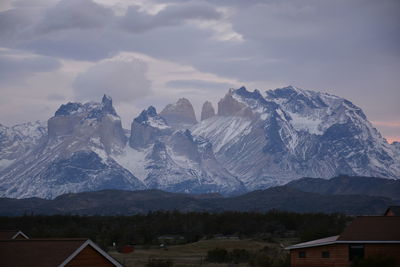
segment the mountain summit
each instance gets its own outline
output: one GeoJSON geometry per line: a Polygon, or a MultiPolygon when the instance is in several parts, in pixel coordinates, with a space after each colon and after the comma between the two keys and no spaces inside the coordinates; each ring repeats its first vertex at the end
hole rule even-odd
{"type": "Polygon", "coordinates": [[[249,91],[244,87],[230,90],[219,102],[216,114],[210,102],[203,104],[201,122],[197,122],[193,107],[188,99],[181,98],[174,104],[167,105],[159,114],[153,105],[144,110],[132,121],[130,134],[126,134],[110,97],[105,95],[100,102],[63,104],[48,121],[47,127],[42,123],[31,123],[9,127],[0,125],[0,196],[17,198],[34,197],[53,198],[64,193],[112,189],[132,190],[150,188],[189,193],[206,193],[219,192],[225,194],[232,194],[279,185],[303,177],[329,178],[343,174],[398,179],[400,175],[400,152],[398,144],[390,145],[371,124],[361,109],[347,100],[330,94],[306,90],[291,86],[263,92],[259,90],[249,91]]]}

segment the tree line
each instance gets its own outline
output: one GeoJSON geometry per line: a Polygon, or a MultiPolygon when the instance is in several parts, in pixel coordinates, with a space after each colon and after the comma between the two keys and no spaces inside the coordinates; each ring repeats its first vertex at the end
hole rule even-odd
{"type": "Polygon", "coordinates": [[[270,239],[284,237],[296,237],[304,241],[335,235],[340,233],[351,218],[341,214],[307,213],[303,214],[291,212],[273,210],[265,213],[249,212],[225,212],[221,213],[195,212],[163,211],[150,212],[146,214],[138,214],[130,216],[92,216],[58,215],[49,216],[35,215],[27,215],[16,217],[0,217],[0,229],[15,229],[22,230],[33,238],[53,238],[86,237],[91,239],[104,248],[106,248],[115,242],[118,245],[132,244],[141,245],[154,245],[159,243],[159,237],[164,235],[179,236],[187,243],[197,241],[203,238],[211,238],[217,235],[227,236],[234,235],[240,238],[250,238],[254,237],[270,239]]]}

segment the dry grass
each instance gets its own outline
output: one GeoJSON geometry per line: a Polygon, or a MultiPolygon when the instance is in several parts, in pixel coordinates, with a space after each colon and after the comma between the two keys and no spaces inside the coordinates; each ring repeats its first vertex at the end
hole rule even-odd
{"type": "MultiPolygon", "coordinates": [[[[239,249],[245,249],[249,251],[257,251],[267,246],[278,246],[277,244],[260,241],[250,240],[202,240],[198,242],[183,245],[169,246],[167,250],[157,248],[149,249],[136,249],[133,253],[125,254],[114,252],[110,252],[110,254],[126,266],[129,267],[145,266],[149,259],[159,259],[172,260],[174,263],[174,267],[195,266],[219,267],[228,266],[232,266],[229,264],[216,264],[203,262],[206,256],[208,251],[215,248],[223,248],[228,250],[239,249]]],[[[236,266],[248,266],[245,264],[241,265],[233,265],[236,266]]]]}

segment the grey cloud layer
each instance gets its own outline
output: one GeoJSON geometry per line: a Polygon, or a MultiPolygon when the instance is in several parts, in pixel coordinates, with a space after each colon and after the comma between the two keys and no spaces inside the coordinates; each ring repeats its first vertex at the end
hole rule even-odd
{"type": "MultiPolygon", "coordinates": [[[[349,98],[366,110],[368,115],[374,119],[395,118],[400,114],[400,109],[396,100],[400,98],[399,88],[400,50],[398,46],[400,40],[400,0],[338,0],[332,1],[310,0],[258,0],[158,1],[168,5],[156,14],[146,13],[136,6],[129,7],[124,15],[116,15],[112,9],[89,0],[62,0],[45,8],[29,7],[22,1],[14,9],[0,12],[0,46],[25,50],[47,56],[97,62],[113,56],[122,51],[131,51],[192,66],[198,70],[249,83],[255,81],[297,85],[304,88],[328,90],[332,93],[349,98]],[[199,27],[199,22],[228,23],[235,32],[243,37],[243,41],[220,41],[215,38],[215,30],[211,27],[199,27]],[[385,109],[380,108],[377,103],[385,103],[385,109]]],[[[74,86],[79,97],[90,97],[88,92],[97,93],[94,75],[89,70],[76,79],[74,86]],[[84,90],[83,85],[91,89],[84,90]]],[[[204,83],[191,81],[187,84],[205,90],[204,83]]],[[[184,86],[187,81],[171,81],[167,86],[184,86]]],[[[100,64],[99,69],[92,69],[93,73],[111,70],[100,64]]],[[[137,89],[141,95],[147,91],[137,89]]],[[[146,79],[143,73],[137,76],[146,79]]]]}
{"type": "Polygon", "coordinates": [[[189,2],[178,5],[168,6],[153,16],[139,11],[139,7],[135,6],[129,7],[124,17],[121,18],[120,23],[127,31],[138,32],[146,31],[155,28],[182,24],[184,21],[192,19],[205,20],[215,20],[220,18],[221,14],[213,6],[198,2],[189,2]]]}
{"type": "Polygon", "coordinates": [[[212,89],[216,89],[225,90],[234,86],[234,85],[230,83],[216,82],[192,79],[193,80],[172,80],[166,83],[166,86],[172,88],[179,88],[183,89],[188,88],[212,89]]]}
{"type": "Polygon", "coordinates": [[[52,58],[40,56],[30,57],[21,58],[10,55],[0,53],[0,79],[2,84],[13,82],[22,82],[28,77],[36,73],[53,71],[58,69],[61,65],[58,60],[52,58]]]}
{"type": "Polygon", "coordinates": [[[150,94],[151,92],[150,88],[151,84],[146,75],[147,67],[143,61],[131,58],[130,60],[118,61],[108,61],[100,63],[90,68],[85,72],[79,75],[74,81],[73,86],[78,99],[91,100],[104,93],[112,96],[115,101],[122,102],[129,102],[143,96],[150,94]]]}

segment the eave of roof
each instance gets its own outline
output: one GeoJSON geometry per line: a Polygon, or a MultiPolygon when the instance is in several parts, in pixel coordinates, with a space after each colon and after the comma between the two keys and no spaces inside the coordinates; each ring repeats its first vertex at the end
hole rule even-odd
{"type": "Polygon", "coordinates": [[[334,244],[337,240],[339,236],[330,236],[332,237],[328,237],[320,239],[310,241],[290,246],[285,248],[286,250],[302,248],[309,247],[321,246],[325,245],[329,245],[334,244]]]}
{"type": "MultiPolygon", "coordinates": [[[[286,247],[285,250],[299,249],[304,248],[314,247],[330,245],[339,244],[400,244],[400,240],[388,241],[377,241],[361,240],[353,241],[355,240],[347,241],[342,240],[338,241],[334,241],[317,243],[308,244],[306,244],[310,242],[302,243],[286,247]]],[[[316,241],[318,240],[313,240],[316,241]]]]}

